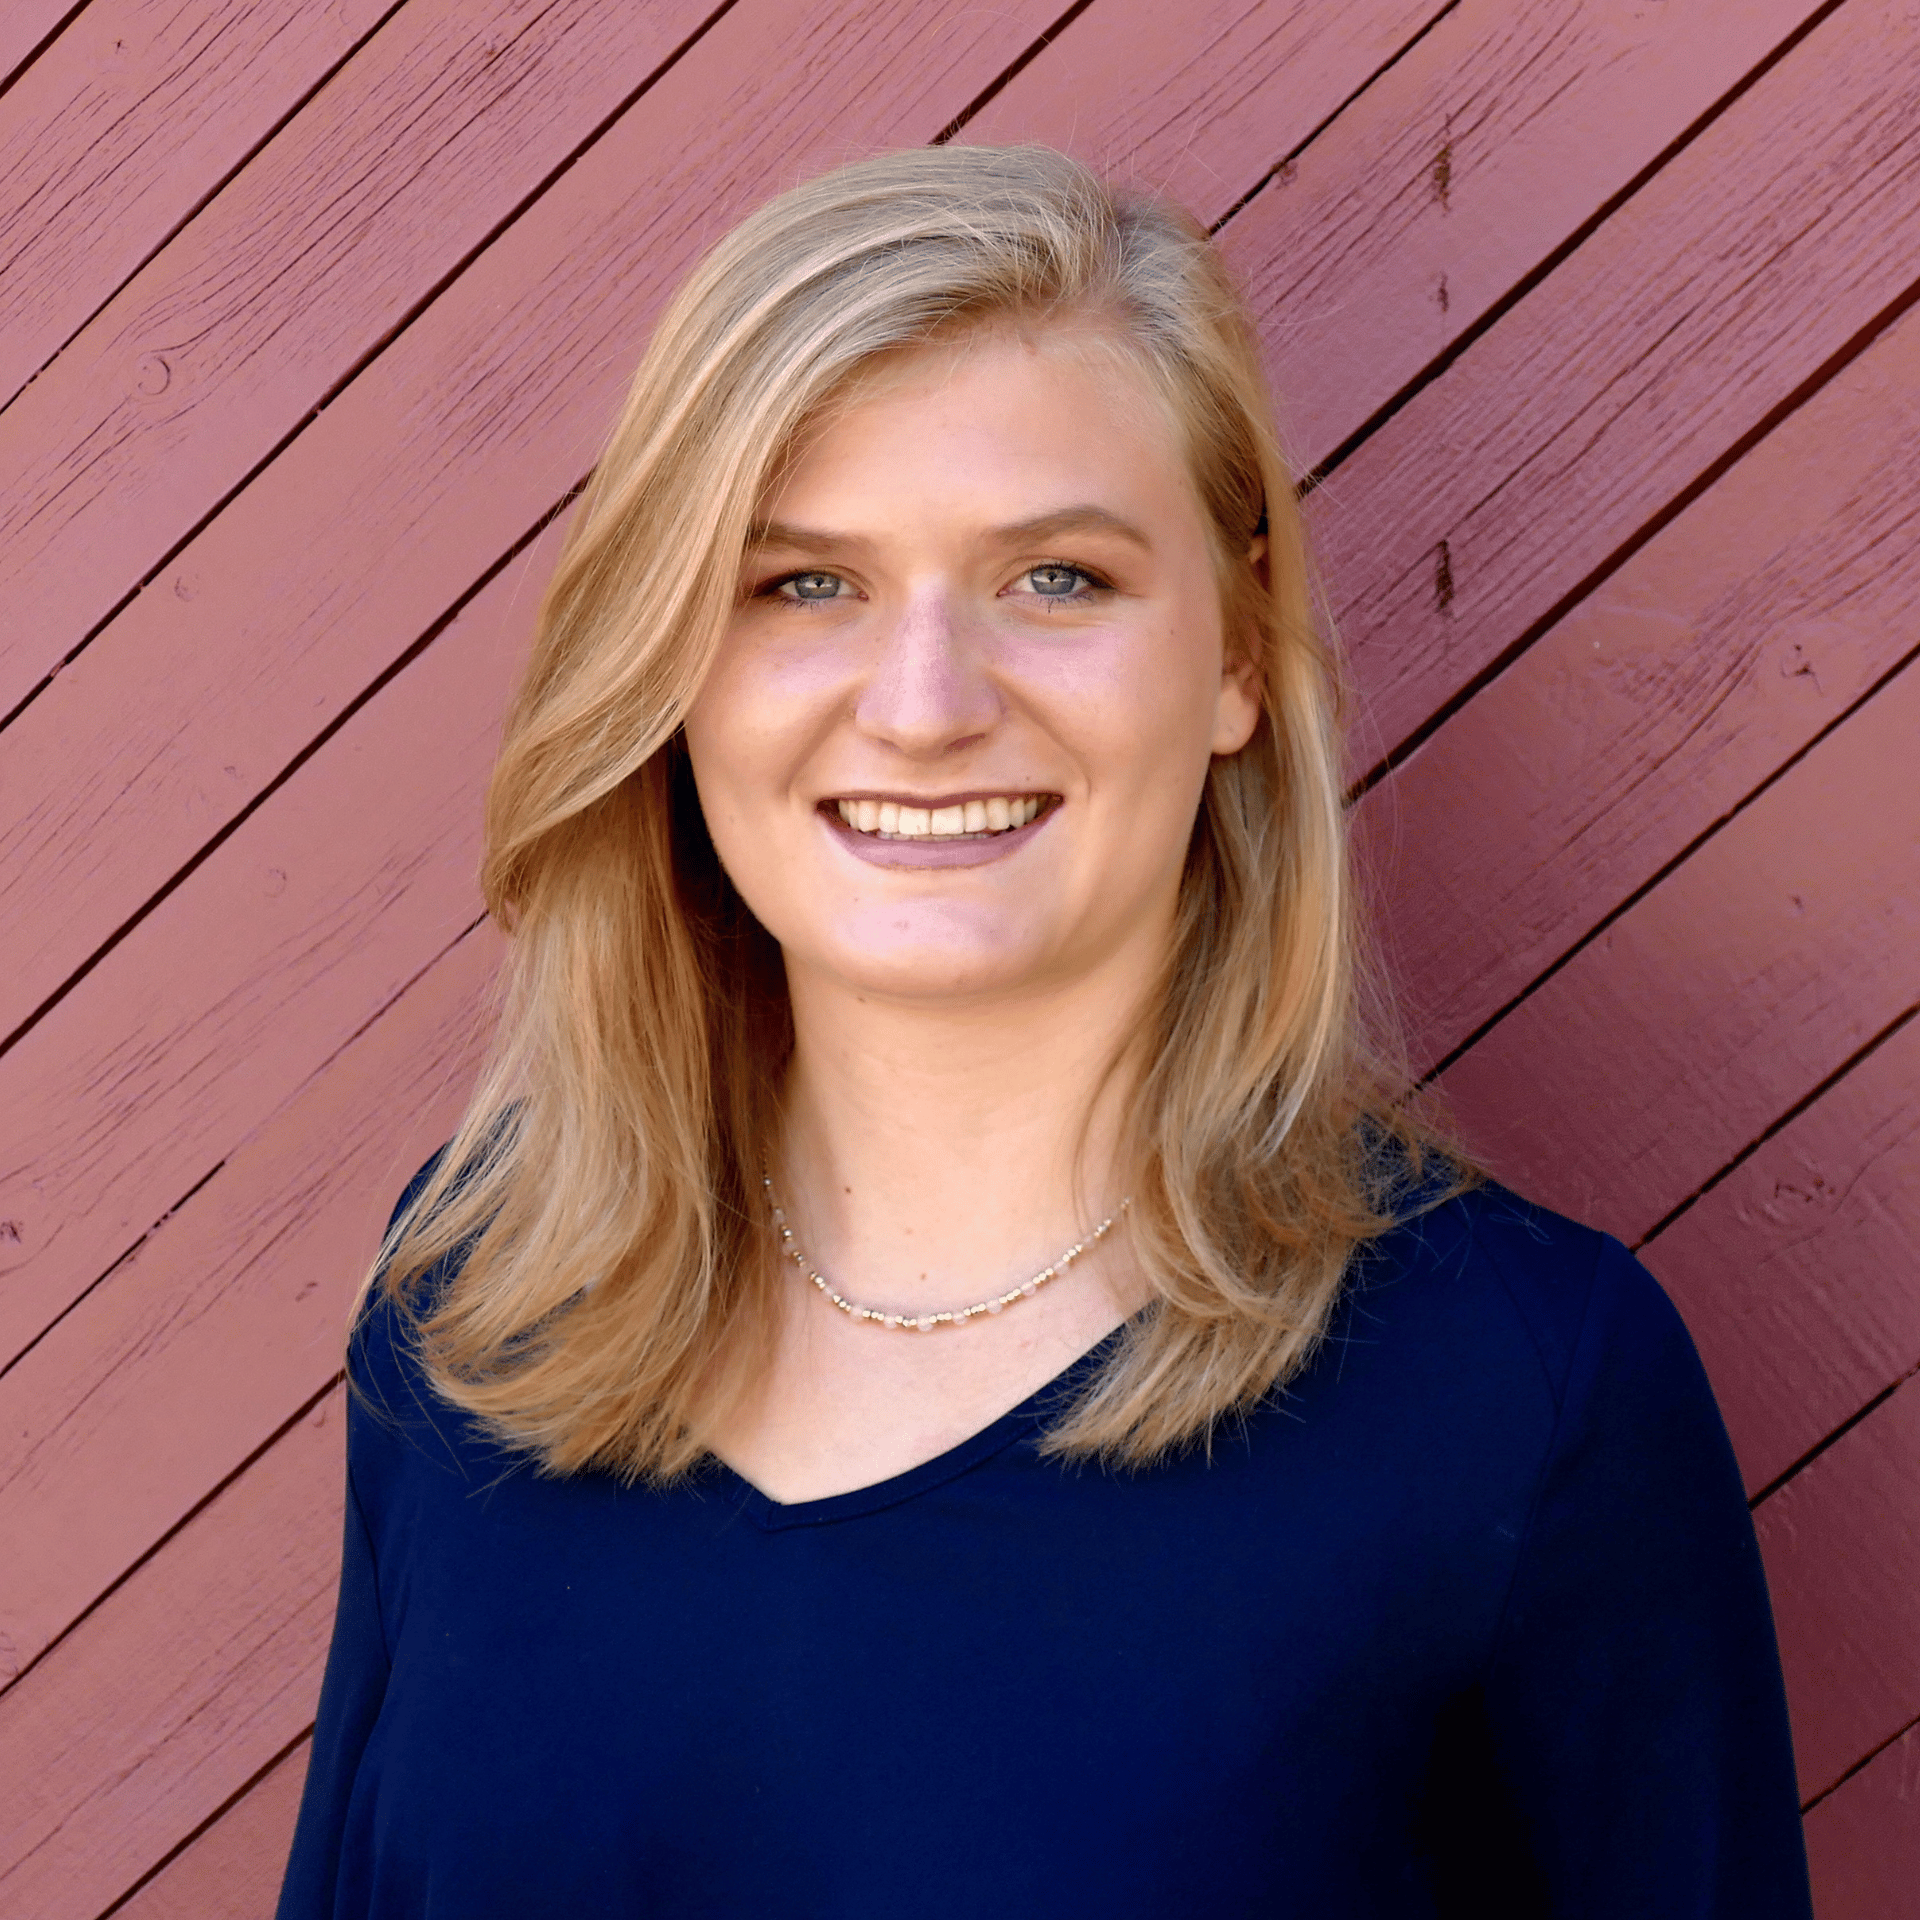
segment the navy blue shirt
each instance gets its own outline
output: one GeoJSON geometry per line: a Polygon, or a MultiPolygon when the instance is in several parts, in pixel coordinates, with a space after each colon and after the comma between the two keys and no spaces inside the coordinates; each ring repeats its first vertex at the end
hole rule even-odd
{"type": "Polygon", "coordinates": [[[1401,1226],[1357,1261],[1324,1349],[1284,1392],[1200,1449],[1137,1473],[1043,1461],[1033,1444],[1057,1402],[1102,1352],[947,1454],[863,1491],[783,1506],[718,1465],[667,1492],[535,1472],[434,1398],[384,1306],[356,1331],[341,1599],[280,1920],[581,1920],[594,1915],[729,1920],[1217,1920],[1414,1920],[1442,1914],[1806,1920],[1810,1913],[1786,1715],[1761,1565],[1733,1456],[1692,1343],[1663,1291],[1618,1243],[1486,1187],[1401,1226]]]}

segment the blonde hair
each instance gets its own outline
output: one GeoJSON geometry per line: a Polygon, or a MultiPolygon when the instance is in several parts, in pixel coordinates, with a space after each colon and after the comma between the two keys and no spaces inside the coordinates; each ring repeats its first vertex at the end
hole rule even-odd
{"type": "Polygon", "coordinates": [[[483,884],[490,911],[512,934],[499,1036],[460,1129],[382,1249],[381,1283],[410,1310],[439,1391],[548,1466],[667,1480],[700,1461],[702,1418],[754,1380],[768,1353],[776,1276],[756,1202],[792,1029],[779,954],[718,867],[691,784],[680,729],[732,614],[749,522],[800,433],[878,357],[1002,322],[1094,321],[1126,343],[1172,405],[1212,531],[1229,634],[1261,671],[1262,717],[1248,746],[1213,762],[1190,846],[1174,943],[1147,1031],[1123,1149],[1134,1252],[1155,1293],[1085,1392],[1048,1431],[1052,1451],[1142,1463],[1207,1434],[1289,1377],[1321,1338],[1354,1247],[1388,1226],[1434,1142],[1362,1043],[1331,652],[1321,633],[1294,489],[1277,446],[1251,324],[1205,232],[1175,208],[1110,189],[1076,162],[1041,147],[953,147],[886,153],[797,186],[741,222],[693,270],[660,320],[609,444],[576,508],[488,793],[483,884]],[[1257,532],[1269,542],[1266,584],[1245,557],[1257,532]]]}

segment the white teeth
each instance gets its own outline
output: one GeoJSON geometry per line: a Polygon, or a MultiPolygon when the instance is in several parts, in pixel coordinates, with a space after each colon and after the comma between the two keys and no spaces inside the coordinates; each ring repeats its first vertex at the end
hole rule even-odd
{"type": "Polygon", "coordinates": [[[1043,795],[1020,796],[997,796],[930,809],[886,801],[841,799],[833,802],[843,823],[857,831],[892,838],[956,838],[1005,832],[1035,820],[1046,804],[1043,795]]]}

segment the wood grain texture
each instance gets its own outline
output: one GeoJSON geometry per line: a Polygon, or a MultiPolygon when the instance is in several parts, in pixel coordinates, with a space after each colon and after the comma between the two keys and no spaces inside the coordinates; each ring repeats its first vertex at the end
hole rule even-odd
{"type": "Polygon", "coordinates": [[[76,11],[79,0],[8,0],[8,5],[0,13],[0,87],[16,80],[35,52],[68,14],[76,11]]]}
{"type": "Polygon", "coordinates": [[[714,0],[611,6],[604,0],[411,0],[308,107],[114,299],[0,423],[0,605],[0,712],[9,709],[64,657],[451,272],[698,27],[714,0]]]}
{"type": "Polygon", "coordinates": [[[776,0],[743,0],[212,523],[6,731],[0,791],[0,1034],[13,1027],[581,479],[609,427],[663,296],[693,258],[747,207],[799,175],[916,133],[929,138],[986,85],[1051,17],[1051,0],[982,12],[951,0],[851,0],[797,14],[776,0]]]}
{"type": "Polygon", "coordinates": [[[343,1399],[336,1391],[206,1508],[0,1700],[0,1911],[47,1920],[91,1920],[293,1741],[311,1720],[333,1612],[341,1522],[343,1399]]]}
{"type": "Polygon", "coordinates": [[[523,652],[537,583],[552,566],[554,535],[499,575],[433,645],[366,707],[0,1061],[0,1351],[11,1357],[56,1317],[472,924],[482,911],[476,883],[481,796],[508,687],[523,652]]]}
{"type": "Polygon", "coordinates": [[[1684,1313],[1705,1360],[1752,1492],[1771,1483],[1877,1394],[1920,1365],[1920,1285],[1916,1285],[1916,1249],[1920,1249],[1920,1019],[1885,1042],[1640,1251],[1684,1313]]]}
{"type": "Polygon", "coordinates": [[[1860,1757],[1899,1733],[1920,1711],[1920,1379],[1903,1386],[1757,1509],[1756,1521],[1766,1562],[1791,1710],[1803,1800],[1825,1791],[1860,1757]]]}
{"type": "Polygon", "coordinates": [[[1914,1727],[1809,1812],[1806,1831],[1818,1920],[1903,1920],[1915,1910],[1914,1890],[1920,1887],[1920,1727],[1914,1727]]]}
{"type": "Polygon", "coordinates": [[[1360,767],[1377,761],[1528,631],[1912,284],[1920,241],[1920,15],[1904,0],[1860,0],[1836,11],[1672,161],[1523,302],[1384,424],[1310,499],[1310,518],[1366,712],[1353,746],[1360,767]]]}
{"type": "Polygon", "coordinates": [[[1551,1205],[1635,1241],[1920,997],[1920,785],[1911,778],[1913,742],[1920,734],[1920,665],[1903,672],[1490,1031],[1443,1078],[1468,1135],[1500,1175],[1551,1205]]]}
{"type": "MultiPolygon", "coordinates": [[[[95,0],[0,100],[0,405],[15,395],[162,240],[381,17],[384,0],[95,0]]],[[[134,369],[134,380],[151,388],[161,371],[147,361],[134,369]]],[[[0,711],[12,704],[0,689],[0,711]]]]}
{"type": "Polygon", "coordinates": [[[1289,445],[1303,471],[1320,463],[1475,324],[1815,11],[1816,0],[1672,0],[1653,8],[1628,0],[1463,0],[1225,226],[1220,239],[1261,321],[1289,445]]]}
{"type": "MultiPolygon", "coordinates": [[[[332,1599],[339,1466],[332,1400],[181,1522],[332,1377],[343,1295],[400,1180],[448,1120],[492,949],[470,923],[479,780],[552,537],[515,563],[168,897],[148,903],[547,512],[589,462],[666,287],[747,204],[846,154],[929,137],[1042,31],[1061,5],[739,3],[423,311],[422,301],[701,16],[678,0],[405,0],[393,19],[0,418],[0,620],[0,712],[43,674],[289,433],[299,434],[28,708],[0,745],[0,1036],[133,918],[125,938],[0,1061],[0,1362],[45,1331],[0,1383],[0,1537],[31,1545],[0,1585],[12,1662],[46,1656],[0,1698],[0,1910],[98,1916],[295,1738],[309,1717],[332,1599]]],[[[1447,1084],[1499,1169],[1542,1198],[1637,1236],[1920,996],[1919,666],[1893,681],[1771,790],[1709,832],[1912,644],[1919,323],[1898,323],[1467,704],[1369,800],[1431,1058],[1531,984],[1699,833],[1702,846],[1463,1057],[1447,1084]]],[[[1613,557],[1917,272],[1920,20],[1911,0],[1849,0],[1339,469],[1313,505],[1374,715],[1360,758],[1375,758],[1613,557]]],[[[1807,14],[1813,0],[1480,0],[1154,7],[1097,0],[962,135],[1055,138],[1217,216],[1429,20],[1433,26],[1227,226],[1229,252],[1254,285],[1299,449],[1318,459],[1431,363],[1807,14]]],[[[1911,1277],[1920,1190],[1920,1022],[1884,1042],[1647,1246],[1699,1337],[1753,1486],[1769,1481],[1920,1360],[1911,1277]]],[[[1914,1379],[1760,1508],[1810,1791],[1920,1711],[1914,1379]]],[[[1819,1804],[1810,1828],[1825,1920],[1878,1920],[1918,1871],[1893,1832],[1917,1792],[1909,1735],[1819,1804]]],[[[135,1918],[266,1913],[298,1787],[296,1751],[131,1898],[135,1918]]],[[[266,18],[266,1],[179,5],[177,19],[266,18]]],[[[81,22],[169,9],[95,0],[81,22]]]]}
{"type": "Polygon", "coordinates": [[[340,1371],[348,1304],[378,1245],[389,1209],[409,1176],[451,1134],[471,1079],[498,944],[486,928],[462,940],[226,1158],[217,1174],[116,1266],[0,1382],[0,1431],[26,1437],[0,1460],[0,1537],[11,1543],[0,1598],[0,1685],[8,1681],[340,1371]]]}
{"type": "Polygon", "coordinates": [[[117,1912],[114,1920],[272,1920],[308,1762],[308,1748],[303,1741],[117,1912]]]}
{"type": "Polygon", "coordinates": [[[1211,225],[1441,12],[1441,0],[1368,0],[1331,7],[1314,0],[1213,0],[1171,8],[1152,0],[1099,0],[991,101],[959,137],[977,145],[1033,140],[1074,153],[1116,180],[1169,195],[1211,225]]]}
{"type": "Polygon", "coordinates": [[[1891,670],[1920,639],[1920,508],[1911,479],[1920,469],[1920,310],[1914,311],[1834,379],[1373,789],[1356,810],[1357,836],[1422,1066],[1442,1059],[1891,670]]]}

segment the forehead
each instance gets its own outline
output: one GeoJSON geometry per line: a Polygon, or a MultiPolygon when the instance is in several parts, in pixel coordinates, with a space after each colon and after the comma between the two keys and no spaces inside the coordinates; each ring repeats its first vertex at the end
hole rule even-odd
{"type": "Polygon", "coordinates": [[[1074,320],[1019,324],[1005,322],[870,359],[803,430],[762,502],[761,518],[785,518],[797,499],[828,496],[875,507],[978,494],[995,496],[1005,518],[1034,505],[1034,497],[1062,489],[1075,500],[1111,497],[1138,512],[1152,504],[1192,506],[1197,498],[1174,408],[1137,350],[1111,326],[1074,320]]]}

